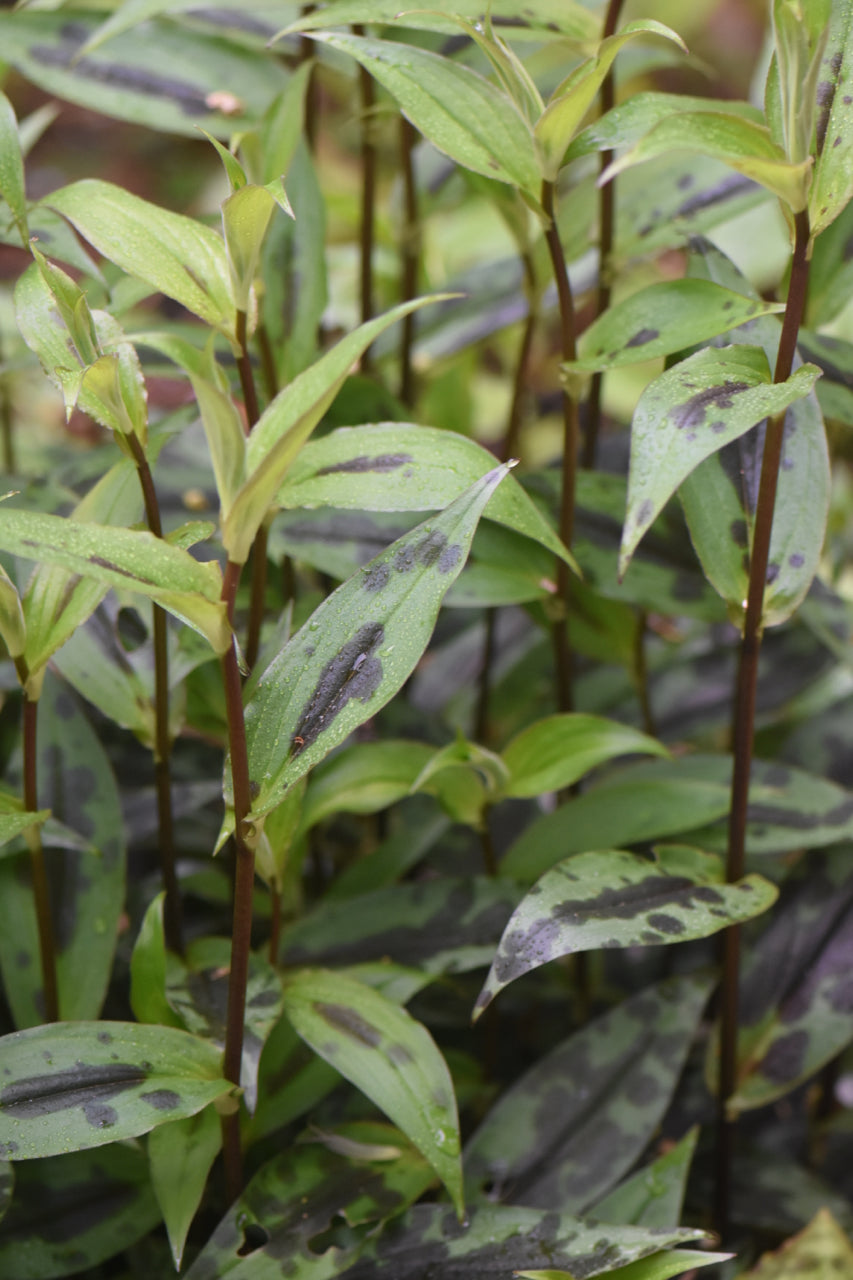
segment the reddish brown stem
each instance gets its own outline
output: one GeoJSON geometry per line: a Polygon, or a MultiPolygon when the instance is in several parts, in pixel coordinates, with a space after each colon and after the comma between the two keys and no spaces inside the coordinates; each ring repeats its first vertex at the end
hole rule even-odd
{"type": "MultiPolygon", "coordinates": [[[[361,129],[361,166],[362,172],[360,238],[360,286],[361,322],[365,323],[373,318],[373,260],[376,190],[376,149],[373,142],[375,88],[372,76],[366,68],[359,66],[358,71],[360,95],[361,129]]],[[[370,365],[369,347],[362,356],[361,365],[362,371],[367,371],[370,365]]],[[[364,28],[355,23],[352,29],[355,35],[364,36],[364,28]]]]}
{"type": "MultiPolygon", "coordinates": [[[[401,250],[401,302],[407,302],[416,296],[418,281],[419,245],[419,213],[413,159],[413,150],[417,136],[415,129],[405,117],[400,116],[400,156],[404,195],[404,223],[401,250]]],[[[411,313],[404,317],[401,324],[400,365],[400,400],[409,408],[414,404],[415,384],[412,356],[415,327],[415,315],[411,313]]]]}
{"type": "MultiPolygon", "coordinates": [[[[767,422],[750,558],[749,580],[734,703],[733,728],[733,769],[728,834],[727,879],[730,883],[741,879],[744,873],[748,797],[753,748],[758,664],[761,643],[763,606],[778,478],[784,438],[785,412],[767,422]]],[[[734,1132],[726,1104],[736,1089],[740,931],[735,925],[723,932],[722,947],[721,1029],[717,1127],[717,1170],[715,1194],[716,1227],[724,1242],[728,1239],[732,1153],[734,1132]]],[[[774,376],[776,384],[785,381],[790,375],[808,290],[810,227],[806,210],[795,215],[795,240],[787,301],[774,376]]]]}
{"type": "MultiPolygon", "coordinates": [[[[34,901],[39,942],[44,1002],[44,1015],[46,1023],[59,1021],[59,1006],[55,943],[48,880],[40,830],[36,825],[27,833],[34,901]]],[[[38,812],[37,773],[37,723],[38,703],[24,694],[22,718],[23,752],[23,796],[25,809],[29,812],[38,812]]]]}
{"type": "MultiPolygon", "coordinates": [[[[249,617],[246,647],[246,660],[250,669],[256,659],[260,641],[260,632],[264,614],[267,576],[267,528],[261,525],[255,538],[252,554],[252,572],[249,617]]],[[[247,313],[238,309],[236,316],[236,337],[240,347],[240,354],[237,361],[246,415],[246,435],[250,433],[259,419],[259,407],[254,374],[247,347],[247,313]]]]}

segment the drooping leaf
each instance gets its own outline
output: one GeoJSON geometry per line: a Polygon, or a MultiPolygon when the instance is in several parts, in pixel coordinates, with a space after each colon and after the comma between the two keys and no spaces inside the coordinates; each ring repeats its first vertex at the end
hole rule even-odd
{"type": "Polygon", "coordinates": [[[411,45],[372,40],[352,35],[313,32],[311,37],[355,58],[393,96],[411,123],[434,145],[461,166],[516,187],[535,204],[539,201],[541,178],[529,125],[509,98],[481,75],[448,59],[411,45]]]}
{"type": "Polygon", "coordinates": [[[494,1193],[515,1203],[573,1212],[584,1211],[617,1183],[647,1145],[668,1105],[710,990],[710,980],[688,976],[646,988],[570,1036],[526,1072],[496,1103],[465,1149],[465,1168],[471,1186],[489,1182],[494,1193]]]}
{"type": "Polygon", "coordinates": [[[169,1239],[176,1271],[180,1269],[187,1234],[202,1198],[210,1169],[222,1143],[221,1121],[214,1107],[208,1106],[192,1116],[161,1125],[153,1130],[148,1140],[148,1152],[152,1188],[162,1212],[169,1239]]]}
{"type": "Polygon", "coordinates": [[[651,1163],[630,1176],[590,1209],[591,1215],[601,1221],[668,1228],[678,1223],[682,1215],[682,1204],[699,1131],[695,1126],[677,1143],[651,1163]]]}
{"type": "Polygon", "coordinates": [[[500,755],[511,775],[504,788],[505,794],[518,797],[530,797],[569,786],[595,767],[619,755],[638,754],[668,755],[666,748],[654,739],[629,727],[603,717],[575,713],[549,717],[530,726],[512,739],[500,755]]]}
{"type": "Polygon", "coordinates": [[[770,190],[795,211],[804,209],[806,203],[811,161],[806,159],[797,164],[790,162],[781,147],[773,141],[767,128],[735,114],[724,112],[687,112],[664,118],[638,142],[609,166],[601,180],[608,181],[632,166],[677,149],[693,151],[723,162],[770,190]]]}
{"type": "Polygon", "coordinates": [[[769,364],[761,348],[736,346],[701,350],[659,376],[646,388],[636,408],[632,426],[628,502],[619,571],[624,572],[641,537],[669,497],[706,457],[742,435],[768,415],[776,415],[809,393],[820,371],[814,366],[802,366],[783,383],[771,383],[769,364]]]}
{"type": "Polygon", "coordinates": [[[215,1047],[178,1029],[117,1022],[79,1022],[42,1025],[0,1039],[5,1073],[0,1095],[0,1147],[6,1157],[25,1160],[95,1147],[148,1132],[158,1124],[192,1115],[234,1087],[221,1078],[221,1056],[215,1047]]]}
{"type": "MultiPolygon", "coordinates": [[[[326,506],[342,509],[385,511],[418,511],[440,509],[452,502],[493,463],[493,455],[470,439],[450,431],[401,423],[342,428],[304,446],[276,499],[282,507],[307,508],[326,506]]],[[[571,564],[575,564],[556,534],[512,475],[491,496],[483,515],[535,540],[571,564]]]]}
{"type": "Polygon", "coordinates": [[[235,309],[225,248],[222,238],[198,221],[161,208],[103,180],[83,179],[54,192],[47,198],[48,206],[66,218],[89,243],[116,265],[181,304],[216,329],[233,338],[235,322],[235,309]]]}
{"type": "Polygon", "coordinates": [[[504,466],[494,469],[440,514],[398,541],[329,597],[260,677],[246,709],[246,727],[250,774],[257,784],[252,813],[261,818],[294,782],[390,699],[407,678],[428,643],[444,593],[462,568],[482,509],[507,470],[504,466]]]}
{"type": "Polygon", "coordinates": [[[784,305],[745,297],[710,281],[688,278],[654,284],[640,290],[614,305],[585,330],[578,341],[578,359],[564,367],[571,370],[596,371],[634,363],[684,350],[728,331],[759,315],[783,311],[784,305]]]}
{"type": "Polygon", "coordinates": [[[221,575],[217,565],[199,563],[189,553],[147,532],[83,523],[78,520],[5,507],[0,513],[0,550],[44,563],[57,565],[106,586],[133,590],[155,601],[203,634],[217,653],[225,652],[230,642],[230,630],[220,598],[221,575]]]}
{"type": "Polygon", "coordinates": [[[528,971],[559,956],[592,949],[669,944],[712,935],[731,924],[740,923],[767,910],[779,895],[775,886],[761,876],[751,875],[733,884],[722,884],[720,876],[711,881],[688,864],[669,868],[662,849],[658,865],[638,855],[612,850],[578,854],[559,863],[539,880],[515,910],[503,936],[474,1010],[477,1017],[504,987],[528,971]]]}
{"type": "Polygon", "coordinates": [[[285,980],[284,1007],[296,1031],[320,1055],[376,1103],[419,1149],[445,1184],[461,1220],[464,1213],[459,1127],[452,1082],[446,1064],[427,1030],[393,1002],[371,988],[341,974],[323,970],[303,970],[285,980]]]}
{"type": "Polygon", "coordinates": [[[130,1144],[118,1142],[95,1151],[82,1151],[53,1158],[17,1164],[15,1199],[0,1234],[0,1271],[19,1280],[34,1280],[97,1271],[99,1265],[125,1249],[131,1249],[158,1224],[161,1216],[151,1188],[144,1151],[130,1144]]]}
{"type": "Polygon", "coordinates": [[[826,42],[821,56],[815,125],[817,154],[808,203],[811,232],[813,240],[838,217],[853,195],[853,164],[851,160],[851,139],[853,135],[853,104],[851,100],[851,62],[853,58],[853,8],[844,1],[830,5],[826,42]]]}

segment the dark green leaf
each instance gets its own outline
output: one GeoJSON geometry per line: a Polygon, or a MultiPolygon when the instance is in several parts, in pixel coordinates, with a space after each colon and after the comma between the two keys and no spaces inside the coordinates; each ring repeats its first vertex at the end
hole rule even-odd
{"type": "Polygon", "coordinates": [[[214,1107],[208,1106],[193,1116],[171,1122],[155,1128],[148,1139],[148,1150],[152,1188],[159,1204],[168,1233],[176,1271],[180,1269],[187,1233],[201,1201],[210,1169],[222,1143],[222,1125],[214,1107]]]}
{"type": "Polygon", "coordinates": [[[130,965],[130,1003],[135,1016],[140,1022],[182,1027],[183,1023],[166,999],[167,956],[163,923],[164,893],[159,893],[148,905],[133,949],[130,965]]]}
{"type": "Polygon", "coordinates": [[[682,1216],[682,1204],[699,1131],[695,1126],[677,1143],[651,1163],[630,1176],[590,1209],[591,1215],[601,1221],[667,1228],[677,1224],[682,1216]]]}
{"type": "Polygon", "coordinates": [[[851,62],[853,58],[853,7],[848,0],[835,0],[829,8],[829,21],[825,44],[821,54],[815,125],[817,156],[809,194],[808,206],[812,237],[816,238],[841,213],[853,195],[853,146],[853,98],[851,94],[851,62]]]}
{"type": "Polygon", "coordinates": [[[452,1082],[445,1061],[427,1030],[390,999],[352,978],[331,971],[305,969],[285,979],[284,1007],[295,1030],[314,1050],[369,1097],[398,1125],[433,1167],[445,1185],[461,1219],[464,1209],[458,1116],[452,1082]]]}
{"type": "Polygon", "coordinates": [[[91,1148],[146,1133],[159,1124],[192,1115],[234,1088],[220,1077],[220,1055],[215,1047],[178,1029],[117,1022],[76,1022],[44,1025],[2,1037],[3,1085],[0,1089],[0,1146],[5,1156],[23,1160],[91,1148]]]}
{"type": "MultiPolygon", "coordinates": [[[[669,1252],[661,1252],[618,1267],[606,1273],[610,1280],[667,1280],[671,1277],[693,1272],[695,1268],[719,1264],[733,1258],[731,1254],[700,1252],[693,1250],[677,1250],[669,1252]]],[[[514,1273],[529,1280],[575,1280],[569,1272],[550,1269],[521,1271],[514,1273]]]]}
{"type": "Polygon", "coordinates": [[[575,1212],[585,1210],[618,1182],[649,1143],[669,1103],[710,990],[711,981],[690,976],[668,981],[640,992],[570,1036],[538,1062],[500,1098],[465,1149],[465,1167],[472,1186],[488,1182],[495,1193],[514,1202],[575,1212]]]}

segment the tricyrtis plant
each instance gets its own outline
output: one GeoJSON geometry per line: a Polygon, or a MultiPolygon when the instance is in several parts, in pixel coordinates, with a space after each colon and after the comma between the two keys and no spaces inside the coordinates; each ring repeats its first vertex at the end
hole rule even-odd
{"type": "Polygon", "coordinates": [[[260,4],[249,10],[124,3],[95,12],[35,3],[0,16],[5,55],[18,74],[0,100],[1,235],[21,263],[0,318],[4,496],[0,512],[0,636],[4,648],[0,848],[0,1275],[368,1277],[419,1280],[438,1274],[664,1278],[722,1262],[734,1274],[798,1231],[784,1259],[815,1248],[841,1273],[853,1224],[849,1123],[851,847],[847,427],[853,423],[850,285],[853,11],[847,1],[771,5],[763,106],[725,66],[710,87],[686,51],[729,12],[709,0],[675,32],[654,15],[548,0],[408,11],[384,0],[335,0],[319,8],[260,4]],[[59,186],[50,149],[58,105],[16,118],[32,87],[160,133],[157,182],[140,153],[134,194],[89,162],[59,186]],[[687,93],[663,92],[659,72],[676,64],[687,93]],[[186,187],[161,184],[179,147],[186,187]],[[63,425],[88,422],[84,448],[63,425]]]}

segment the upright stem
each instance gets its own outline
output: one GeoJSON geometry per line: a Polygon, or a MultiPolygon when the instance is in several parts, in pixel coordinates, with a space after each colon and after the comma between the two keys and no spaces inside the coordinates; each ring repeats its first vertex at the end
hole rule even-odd
{"type": "MultiPolygon", "coordinates": [[[[231,960],[229,981],[223,1070],[226,1079],[239,1086],[242,1053],[246,997],[251,942],[254,853],[245,841],[245,822],[251,810],[251,792],[240,673],[235,635],[222,661],[231,769],[235,827],[234,837],[236,852],[231,960]]],[[[223,1142],[226,1182],[229,1200],[236,1199],[242,1188],[242,1164],[240,1142],[239,1113],[223,1117],[223,1142]]],[[[228,561],[223,578],[222,597],[233,630],[234,605],[242,566],[228,561]]]]}
{"type": "MultiPolygon", "coordinates": [[[[249,619],[246,644],[246,660],[250,669],[256,660],[260,642],[260,633],[264,614],[267,578],[267,527],[262,524],[256,535],[252,552],[252,571],[249,619]]],[[[241,349],[238,359],[238,368],[246,415],[246,431],[248,435],[259,419],[259,406],[253,370],[249,356],[247,342],[247,317],[244,311],[238,310],[236,314],[236,337],[241,349]]]]}
{"type": "MultiPolygon", "coordinates": [[[[614,234],[615,202],[615,183],[611,180],[599,190],[599,273],[596,308],[596,316],[600,316],[609,307],[611,294],[611,262],[614,234]]],[[[603,373],[598,372],[593,375],[588,401],[587,420],[583,446],[582,465],[585,469],[593,469],[596,463],[597,443],[600,424],[600,411],[603,373]]],[[[615,104],[615,82],[612,66],[602,82],[600,93],[601,113],[605,115],[615,104]]],[[[602,40],[614,34],[623,0],[610,0],[602,33],[602,40]]],[[[600,173],[604,172],[613,159],[613,151],[607,150],[600,154],[600,173]]]]}
{"type": "MultiPolygon", "coordinates": [[[[563,361],[573,361],[576,357],[575,320],[573,299],[564,255],[555,218],[554,197],[554,184],[546,180],[542,187],[542,206],[548,220],[545,235],[558,294],[561,331],[561,353],[563,361]]],[[[573,537],[579,425],[577,401],[567,391],[563,396],[564,433],[559,534],[565,545],[570,548],[573,537]]],[[[568,613],[570,589],[569,568],[559,557],[556,563],[558,593],[566,611],[566,616],[554,623],[554,640],[557,675],[557,708],[562,712],[571,711],[573,704],[573,687],[572,659],[568,630],[568,613]]]]}
{"type": "Polygon", "coordinates": [[[518,456],[520,449],[520,436],[524,395],[527,385],[527,375],[534,334],[538,318],[538,311],[535,304],[536,292],[536,282],[533,261],[530,253],[523,253],[522,259],[528,295],[528,312],[524,325],[516,362],[511,402],[503,450],[503,459],[508,460],[518,456]]]}
{"type": "Polygon", "coordinates": [[[256,331],[256,335],[261,362],[264,383],[264,387],[268,401],[274,398],[278,390],[278,380],[274,355],[267,326],[264,322],[259,322],[256,331]]]}
{"type": "MultiPolygon", "coordinates": [[[[373,258],[376,190],[376,149],[373,142],[373,113],[375,105],[375,88],[372,76],[366,68],[359,66],[358,73],[360,92],[361,134],[361,163],[362,175],[360,241],[360,284],[361,322],[365,323],[373,318],[373,258]]],[[[362,357],[361,368],[366,371],[370,365],[369,348],[362,357]]],[[[360,36],[364,34],[364,28],[358,24],[353,24],[353,33],[360,36]]]]}
{"type": "Polygon", "coordinates": [[[11,395],[7,375],[0,379],[0,434],[2,434],[2,451],[3,469],[9,475],[15,474],[17,464],[13,424],[11,395]]]}
{"type": "MultiPolygon", "coordinates": [[[[305,107],[305,137],[309,150],[313,153],[315,148],[317,127],[318,101],[316,79],[315,75],[311,74],[306,88],[305,107]]],[[[314,43],[309,36],[303,35],[300,40],[299,62],[303,63],[311,60],[315,54],[314,43]]],[[[316,6],[312,3],[302,5],[301,12],[302,16],[306,16],[314,11],[316,6]]]]}
{"type": "MultiPolygon", "coordinates": [[[[55,945],[48,881],[40,830],[36,825],[27,833],[35,909],[36,913],[44,998],[44,1014],[46,1023],[59,1021],[59,1008],[55,945]]],[[[37,776],[37,721],[38,703],[24,694],[22,718],[23,742],[23,796],[25,810],[35,813],[38,809],[37,776]]]]}
{"type": "MultiPolygon", "coordinates": [[[[154,752],[155,782],[158,813],[158,837],[161,872],[165,891],[164,914],[165,941],[169,949],[179,954],[184,953],[182,908],[176,870],[170,769],[171,743],[169,720],[169,677],[167,623],[165,610],[155,602],[152,606],[152,622],[154,661],[154,686],[155,738],[154,752]]],[[[163,537],[158,500],[149,465],[142,444],[134,434],[127,437],[141,486],[148,527],[157,538],[163,537]]]]}
{"type": "MultiPolygon", "coordinates": [[[[783,448],[785,412],[767,422],[750,558],[749,580],[735,695],[733,723],[733,769],[728,834],[727,881],[739,880],[744,874],[748,795],[753,748],[758,664],[761,643],[763,607],[779,468],[783,448]]],[[[721,1037],[717,1125],[717,1170],[715,1194],[716,1226],[724,1242],[729,1233],[730,1173],[734,1128],[727,1114],[727,1103],[736,1088],[740,930],[732,925],[722,935],[721,1037]]],[[[787,301],[774,376],[776,384],[785,381],[790,375],[808,288],[808,247],[810,232],[808,215],[805,210],[795,216],[795,240],[787,301]]]]}
{"type": "MultiPolygon", "coordinates": [[[[400,158],[404,195],[404,223],[401,247],[401,302],[406,302],[416,297],[420,246],[419,239],[419,213],[413,159],[413,151],[417,135],[415,129],[405,117],[400,116],[400,158]]],[[[414,373],[412,365],[412,351],[415,328],[414,312],[403,317],[401,328],[400,365],[400,398],[403,404],[410,408],[414,403],[414,373]]]]}
{"type": "Polygon", "coordinates": [[[240,348],[240,352],[237,358],[237,364],[247,421],[247,434],[258,420],[259,414],[259,408],[253,370],[247,344],[247,316],[245,311],[237,310],[236,315],[235,335],[240,348]]]}
{"type": "Polygon", "coordinates": [[[490,737],[489,714],[489,707],[491,687],[491,670],[494,658],[495,636],[497,608],[488,608],[485,612],[485,628],[481,669],[478,685],[478,694],[474,726],[474,737],[476,741],[485,744],[490,737]]]}

